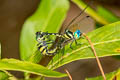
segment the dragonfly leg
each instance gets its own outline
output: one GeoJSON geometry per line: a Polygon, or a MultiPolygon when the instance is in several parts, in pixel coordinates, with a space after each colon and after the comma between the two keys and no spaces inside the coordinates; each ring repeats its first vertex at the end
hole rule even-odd
{"type": "Polygon", "coordinates": [[[76,45],[81,45],[81,43],[79,43],[75,40],[76,45]]]}
{"type": "Polygon", "coordinates": [[[46,44],[50,44],[54,42],[52,40],[51,42],[47,42],[46,44]]]}
{"type": "Polygon", "coordinates": [[[78,45],[77,41],[75,39],[75,44],[78,45]]]}
{"type": "Polygon", "coordinates": [[[72,46],[72,44],[74,40],[73,39],[70,45],[70,48],[73,49],[72,46]]]}
{"type": "Polygon", "coordinates": [[[39,46],[41,44],[39,43],[36,45],[39,46]]]}

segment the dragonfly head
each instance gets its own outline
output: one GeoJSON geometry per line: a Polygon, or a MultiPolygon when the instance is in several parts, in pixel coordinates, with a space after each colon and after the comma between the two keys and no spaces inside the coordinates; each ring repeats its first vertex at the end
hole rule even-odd
{"type": "Polygon", "coordinates": [[[76,39],[80,38],[81,34],[81,31],[80,30],[76,30],[74,33],[74,38],[76,39]]]}
{"type": "Polygon", "coordinates": [[[41,42],[42,38],[43,40],[43,35],[41,31],[37,32],[36,33],[36,40],[39,42],[41,42]]]}

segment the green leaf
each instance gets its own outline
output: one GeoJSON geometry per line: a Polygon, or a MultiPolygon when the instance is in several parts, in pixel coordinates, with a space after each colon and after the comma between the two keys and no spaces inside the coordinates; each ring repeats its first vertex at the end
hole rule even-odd
{"type": "Polygon", "coordinates": [[[0,61],[0,69],[8,70],[12,70],[19,71],[27,72],[35,74],[44,76],[49,77],[64,77],[68,75],[54,71],[48,69],[40,65],[33,63],[25,61],[21,61],[14,59],[3,59],[1,60],[0,61]]]}
{"type": "MultiPolygon", "coordinates": [[[[94,46],[98,56],[100,57],[111,56],[116,55],[120,55],[120,44],[119,46],[120,42],[120,21],[118,22],[116,22],[105,26],[97,29],[87,34],[87,35],[91,40],[94,46]]],[[[91,47],[87,40],[84,38],[85,39],[80,38],[82,39],[77,40],[78,45],[77,46],[74,42],[73,46],[72,44],[73,50],[70,48],[70,45],[66,45],[65,47],[65,51],[62,57],[58,57],[59,54],[54,57],[52,61],[52,65],[51,62],[48,66],[49,69],[52,69],[50,68],[54,69],[63,65],[71,62],[76,60],[83,59],[95,58],[95,57],[91,49],[91,47]],[[80,44],[82,45],[79,45],[80,44]]],[[[62,54],[61,52],[60,54],[62,54]]]]}
{"type": "MultiPolygon", "coordinates": [[[[100,15],[106,20],[110,23],[112,23],[120,20],[120,18],[119,18],[114,14],[108,10],[102,7],[103,6],[98,6],[97,9],[97,13],[100,15]]],[[[96,28],[102,27],[101,26],[101,24],[97,23],[96,24],[96,28]]],[[[118,54],[117,56],[113,56],[114,58],[119,59],[120,59],[120,56],[118,54]]]]}
{"type": "MultiPolygon", "coordinates": [[[[38,31],[45,31],[54,32],[58,32],[58,30],[59,30],[62,23],[65,17],[69,7],[69,3],[68,0],[41,0],[41,3],[38,8],[36,12],[30,17],[26,20],[23,26],[20,39],[20,49],[21,59],[24,60],[28,60],[29,57],[36,52],[37,48],[36,44],[37,44],[36,40],[35,39],[35,33],[38,31]]],[[[39,61],[41,59],[40,57],[39,61]]],[[[35,59],[31,60],[34,61],[34,60],[35,59]]]]}
{"type": "MultiPolygon", "coordinates": [[[[89,7],[84,11],[88,14],[94,19],[98,22],[102,24],[107,24],[110,23],[106,21],[103,17],[98,14],[97,13],[96,11],[89,7]]],[[[82,0],[72,0],[74,3],[78,5],[78,8],[79,6],[82,10],[83,9],[87,6],[86,5],[82,0]]]]}
{"type": "Polygon", "coordinates": [[[28,60],[29,61],[35,63],[40,63],[38,62],[42,59],[42,55],[38,50],[33,54],[32,54],[28,60]]]}
{"type": "Polygon", "coordinates": [[[120,18],[119,18],[116,16],[111,12],[101,6],[98,6],[97,9],[97,13],[101,16],[107,21],[110,23],[112,23],[120,20],[120,18]]]}
{"type": "MultiPolygon", "coordinates": [[[[120,68],[119,70],[109,73],[104,76],[106,76],[106,80],[120,80],[120,68]]],[[[94,78],[89,78],[85,80],[104,80],[102,76],[101,76],[94,78]]]]}
{"type": "Polygon", "coordinates": [[[35,78],[31,78],[28,80],[45,80],[45,78],[40,79],[42,78],[41,77],[37,77],[35,78]]]}
{"type": "MultiPolygon", "coordinates": [[[[119,18],[111,12],[110,11],[106,9],[101,6],[97,6],[97,13],[101,16],[107,21],[110,23],[112,23],[120,20],[120,18],[119,18]]],[[[96,28],[102,27],[101,26],[102,24],[96,22],[96,28]]]]}
{"type": "Polygon", "coordinates": [[[8,80],[9,77],[5,72],[1,71],[0,72],[0,80],[8,80]]]}
{"type": "Polygon", "coordinates": [[[97,22],[95,24],[95,28],[100,28],[100,27],[104,26],[104,25],[97,22]]]}
{"type": "Polygon", "coordinates": [[[0,80],[19,80],[17,78],[7,71],[5,70],[0,70],[0,80]]]}

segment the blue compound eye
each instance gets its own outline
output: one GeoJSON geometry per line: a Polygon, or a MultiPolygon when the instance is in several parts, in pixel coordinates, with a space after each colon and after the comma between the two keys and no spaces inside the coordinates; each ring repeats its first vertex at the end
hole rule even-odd
{"type": "Polygon", "coordinates": [[[81,34],[80,30],[76,30],[78,36],[82,35],[81,34]]]}
{"type": "Polygon", "coordinates": [[[79,38],[81,34],[80,30],[76,30],[74,33],[74,36],[77,40],[79,38]]]}
{"type": "Polygon", "coordinates": [[[80,30],[76,30],[77,34],[80,35],[81,34],[80,30]]]}

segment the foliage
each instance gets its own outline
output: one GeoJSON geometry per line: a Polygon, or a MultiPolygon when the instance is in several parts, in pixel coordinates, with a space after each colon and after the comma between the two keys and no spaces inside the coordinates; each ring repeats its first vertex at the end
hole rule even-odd
{"type": "Polygon", "coordinates": [[[0,80],[7,80],[9,77],[5,72],[1,71],[0,72],[0,80]]]}
{"type": "Polygon", "coordinates": [[[97,13],[110,23],[112,23],[120,20],[117,16],[108,10],[104,8],[101,6],[97,6],[97,13]]]}
{"type": "MultiPolygon", "coordinates": [[[[120,80],[120,69],[116,70],[116,71],[106,74],[106,79],[109,80],[120,80]]],[[[89,78],[85,80],[103,80],[102,77],[103,76],[101,76],[94,78],[89,78]]]]}
{"type": "MultiPolygon", "coordinates": [[[[119,18],[114,14],[108,10],[99,5],[98,7],[97,5],[97,13],[110,23],[112,23],[120,20],[120,18],[119,18]]],[[[96,28],[102,27],[103,25],[97,22],[96,23],[96,28]]]]}
{"type": "MultiPolygon", "coordinates": [[[[96,50],[98,56],[101,57],[116,55],[120,55],[119,49],[120,51],[120,45],[116,45],[119,44],[120,44],[120,21],[118,22],[116,22],[105,26],[97,29],[87,34],[88,36],[91,40],[96,50]]],[[[83,44],[81,45],[76,46],[75,43],[71,46],[75,49],[72,50],[69,45],[65,46],[65,54],[62,56],[64,57],[58,58],[57,54],[54,58],[52,62],[52,66],[55,66],[55,68],[57,67],[73,61],[81,59],[95,58],[93,54],[89,44],[86,39],[81,39],[76,41],[78,41],[78,44],[83,44]],[[58,63],[61,59],[60,65],[57,66],[56,64],[58,64],[58,63]]],[[[48,66],[51,68],[51,65],[48,66]]]]}
{"type": "Polygon", "coordinates": [[[21,61],[14,59],[3,59],[1,60],[0,61],[0,69],[9,70],[15,70],[20,71],[27,72],[39,75],[50,77],[63,77],[67,75],[58,72],[52,71],[40,65],[36,64],[26,61],[21,61]]]}

